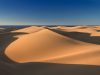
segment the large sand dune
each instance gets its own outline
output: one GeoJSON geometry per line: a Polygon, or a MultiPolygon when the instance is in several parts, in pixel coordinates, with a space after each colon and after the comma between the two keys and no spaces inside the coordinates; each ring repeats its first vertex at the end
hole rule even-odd
{"type": "Polygon", "coordinates": [[[98,60],[99,60],[100,54],[99,56],[100,46],[98,45],[92,44],[83,42],[69,38],[70,37],[64,36],[62,35],[52,31],[52,30],[45,29],[36,33],[26,35],[20,38],[9,45],[6,49],[5,54],[11,59],[17,62],[22,62],[20,63],[27,62],[41,62],[46,61],[58,63],[62,63],[67,64],[65,63],[72,64],[86,64],[99,65],[100,61],[95,61],[98,60]]]}
{"type": "MultiPolygon", "coordinates": [[[[37,27],[33,26],[31,27],[25,28],[13,31],[6,35],[17,33],[28,33],[26,34],[20,34],[24,36],[19,37],[15,37],[17,38],[6,45],[6,48],[2,48],[5,49],[2,51],[4,55],[1,57],[3,57],[1,61],[2,66],[0,65],[1,66],[0,71],[1,69],[0,74],[5,75],[46,75],[99,75],[100,73],[100,41],[100,36],[98,31],[96,31],[97,29],[97,27],[82,26],[70,27],[58,26],[60,27],[37,27]],[[8,69],[9,67],[9,71],[8,69]],[[3,61],[4,60],[6,61],[3,61]],[[7,61],[8,60],[10,61],[7,61]]],[[[17,34],[10,37],[6,39],[13,38],[16,36],[20,36],[17,34]]]]}

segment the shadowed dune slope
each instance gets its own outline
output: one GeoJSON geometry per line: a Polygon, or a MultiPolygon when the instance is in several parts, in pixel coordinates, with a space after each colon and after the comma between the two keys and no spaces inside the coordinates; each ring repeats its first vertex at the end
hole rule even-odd
{"type": "MultiPolygon", "coordinates": [[[[20,38],[12,43],[7,47],[5,51],[5,55],[12,60],[16,62],[24,63],[25,62],[49,62],[56,63],[73,64],[87,64],[96,65],[100,65],[99,57],[100,57],[99,53],[100,51],[100,46],[95,44],[92,44],[88,43],[73,39],[67,36],[64,36],[55,32],[52,32],[54,31],[47,29],[45,29],[40,31],[36,33],[34,33],[28,34],[20,38]]],[[[76,36],[78,36],[77,34],[76,36]]]]}
{"type": "Polygon", "coordinates": [[[76,64],[78,65],[74,64],[63,64],[49,63],[44,63],[37,62],[33,63],[21,63],[23,64],[18,63],[14,64],[10,64],[6,63],[0,64],[0,75],[99,75],[100,73],[100,66],[90,65],[86,65],[76,64]]]}
{"type": "Polygon", "coordinates": [[[14,33],[10,32],[6,32],[8,33],[4,33],[0,34],[0,61],[9,62],[11,60],[6,59],[5,56],[4,52],[7,46],[9,46],[9,44],[10,44],[16,40],[19,39],[13,36],[24,35],[27,33],[17,32],[12,32],[14,33]]]}
{"type": "Polygon", "coordinates": [[[89,65],[85,65],[77,64],[78,65],[72,64],[61,64],[47,63],[39,63],[35,62],[37,63],[31,63],[17,64],[16,67],[18,70],[17,69],[18,72],[16,73],[20,73],[17,75],[99,75],[100,73],[100,66],[89,65]]]}

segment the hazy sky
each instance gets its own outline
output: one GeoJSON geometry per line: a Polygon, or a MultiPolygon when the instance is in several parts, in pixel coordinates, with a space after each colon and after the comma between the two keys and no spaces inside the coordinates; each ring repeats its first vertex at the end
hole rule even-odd
{"type": "Polygon", "coordinates": [[[82,24],[80,25],[88,24],[93,25],[93,24],[97,25],[95,24],[100,24],[100,0],[0,0],[0,25],[14,25],[19,24],[19,25],[24,24],[28,25],[31,24],[44,25],[44,24],[48,25],[53,24],[59,24],[59,25],[61,24],[66,25],[73,24],[77,25],[75,24],[82,24]]]}

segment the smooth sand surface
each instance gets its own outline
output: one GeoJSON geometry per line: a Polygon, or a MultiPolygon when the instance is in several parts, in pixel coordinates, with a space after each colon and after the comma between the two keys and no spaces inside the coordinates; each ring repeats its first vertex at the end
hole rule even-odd
{"type": "Polygon", "coordinates": [[[25,28],[13,31],[11,32],[20,32],[29,33],[33,33],[38,31],[44,29],[44,27],[32,26],[25,28]]]}
{"type": "MultiPolygon", "coordinates": [[[[37,32],[44,29],[45,28],[47,28],[43,26],[43,27],[34,26],[30,26],[30,27],[25,28],[12,31],[10,32],[14,32],[17,33],[15,32],[21,33],[25,33],[28,34],[37,32]]],[[[14,37],[21,38],[19,37],[23,36],[23,34],[21,35],[17,35],[14,37]]]]}
{"type": "Polygon", "coordinates": [[[1,42],[1,46],[0,48],[1,52],[0,61],[1,61],[0,66],[0,75],[99,75],[100,73],[100,32],[98,31],[98,27],[88,26],[82,26],[68,27],[64,26],[52,27],[43,27],[45,26],[40,27],[34,26],[30,26],[32,27],[29,27],[17,30],[4,34],[0,35],[3,36],[0,38],[3,38],[1,42]],[[14,37],[16,36],[20,36],[21,34],[21,37],[14,37]]]}

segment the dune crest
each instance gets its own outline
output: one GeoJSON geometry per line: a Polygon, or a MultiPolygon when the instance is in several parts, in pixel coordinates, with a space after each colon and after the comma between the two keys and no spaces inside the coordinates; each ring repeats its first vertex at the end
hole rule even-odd
{"type": "Polygon", "coordinates": [[[97,31],[92,27],[84,26],[77,26],[75,27],[65,27],[61,28],[61,30],[69,32],[77,32],[90,33],[90,34],[97,31]]]}
{"type": "Polygon", "coordinates": [[[13,31],[11,32],[20,32],[29,33],[33,33],[38,31],[44,29],[44,27],[32,26],[25,28],[13,31]]]}

